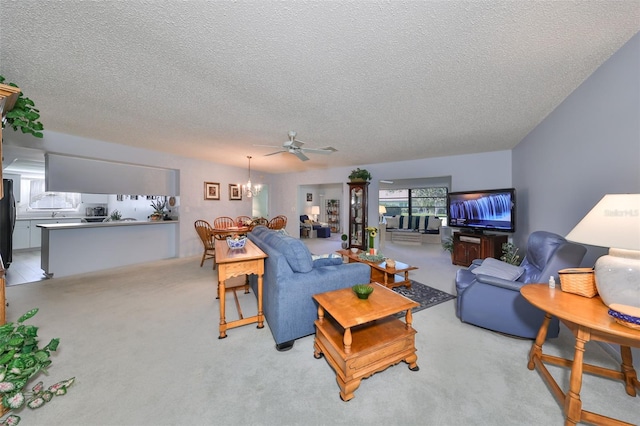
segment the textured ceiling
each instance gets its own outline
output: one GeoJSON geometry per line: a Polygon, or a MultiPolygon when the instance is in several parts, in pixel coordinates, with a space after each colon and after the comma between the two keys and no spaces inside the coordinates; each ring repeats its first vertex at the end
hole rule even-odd
{"type": "Polygon", "coordinates": [[[640,29],[640,1],[341,1],[148,1],[106,2],[0,0],[0,74],[19,85],[36,103],[48,130],[244,167],[250,154],[253,169],[275,173],[511,149],[598,67],[640,29]],[[291,129],[310,147],[334,146],[339,151],[329,156],[311,155],[311,160],[303,163],[291,154],[263,155],[276,150],[255,144],[281,145],[291,129]]]}

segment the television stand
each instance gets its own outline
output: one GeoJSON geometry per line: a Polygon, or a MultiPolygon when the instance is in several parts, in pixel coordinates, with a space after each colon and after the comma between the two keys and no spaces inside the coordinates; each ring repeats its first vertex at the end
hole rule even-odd
{"type": "Polygon", "coordinates": [[[463,266],[469,266],[474,259],[484,259],[490,257],[499,259],[502,253],[502,244],[507,242],[507,235],[497,235],[455,232],[453,235],[453,264],[463,266]]]}

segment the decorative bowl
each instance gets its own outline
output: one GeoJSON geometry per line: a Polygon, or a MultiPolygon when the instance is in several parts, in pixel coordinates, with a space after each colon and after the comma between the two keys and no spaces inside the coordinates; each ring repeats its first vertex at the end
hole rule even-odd
{"type": "Polygon", "coordinates": [[[368,299],[369,295],[374,291],[374,287],[369,284],[357,284],[352,287],[353,290],[359,299],[368,299]]]}
{"type": "Polygon", "coordinates": [[[355,247],[351,247],[353,248],[350,248],[351,252],[355,254],[359,251],[359,249],[355,247]]]}
{"type": "Polygon", "coordinates": [[[227,236],[226,241],[230,249],[243,249],[246,243],[246,237],[241,237],[237,239],[232,238],[227,236]]]}

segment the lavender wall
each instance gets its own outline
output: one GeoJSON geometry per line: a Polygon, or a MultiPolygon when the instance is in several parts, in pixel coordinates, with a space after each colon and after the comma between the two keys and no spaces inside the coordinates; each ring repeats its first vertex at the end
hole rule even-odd
{"type": "MultiPolygon", "coordinates": [[[[536,230],[548,230],[565,236],[606,193],[640,193],[640,33],[638,33],[587,79],[525,138],[512,151],[513,182],[518,192],[518,230],[515,238],[518,246],[524,247],[527,235],[536,230]]],[[[592,266],[596,258],[603,254],[603,249],[590,247],[583,266],[592,266]]]]}

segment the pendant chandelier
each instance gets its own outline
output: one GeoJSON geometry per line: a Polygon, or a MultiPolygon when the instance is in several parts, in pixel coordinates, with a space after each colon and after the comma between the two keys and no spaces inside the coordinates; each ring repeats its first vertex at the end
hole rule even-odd
{"type": "Polygon", "coordinates": [[[258,184],[259,185],[252,185],[251,178],[251,170],[250,166],[251,156],[247,156],[249,164],[248,169],[248,180],[246,184],[242,185],[242,190],[245,196],[249,198],[256,196],[261,192],[262,186],[258,184]]]}

